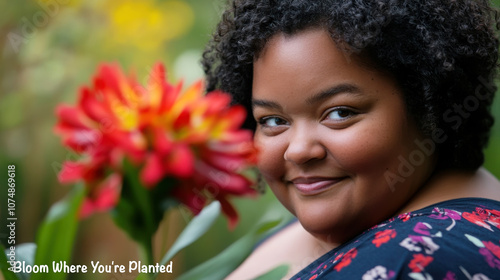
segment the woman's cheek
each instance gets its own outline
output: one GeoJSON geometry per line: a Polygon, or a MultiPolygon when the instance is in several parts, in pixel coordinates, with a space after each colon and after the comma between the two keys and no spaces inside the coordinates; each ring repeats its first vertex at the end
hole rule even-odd
{"type": "Polygon", "coordinates": [[[347,129],[343,131],[338,131],[330,136],[329,144],[326,145],[340,168],[354,175],[367,175],[373,172],[380,174],[381,171],[393,165],[393,160],[397,158],[397,154],[402,152],[399,141],[393,141],[390,139],[402,139],[399,137],[392,138],[390,134],[397,134],[394,130],[387,127],[376,129],[371,125],[367,123],[367,125],[360,125],[352,129],[347,129]]]}
{"type": "Polygon", "coordinates": [[[279,156],[280,152],[280,146],[279,142],[270,138],[257,133],[254,139],[254,143],[259,151],[259,157],[257,166],[262,174],[267,178],[271,176],[276,173],[276,168],[279,163],[280,159],[284,158],[279,156]]]}
{"type": "Polygon", "coordinates": [[[285,167],[284,154],[286,147],[284,147],[285,143],[278,137],[269,138],[264,136],[259,136],[258,133],[254,139],[256,147],[259,149],[259,154],[260,154],[257,166],[267,183],[278,198],[279,200],[284,194],[285,186],[282,180],[285,173],[285,167]]]}

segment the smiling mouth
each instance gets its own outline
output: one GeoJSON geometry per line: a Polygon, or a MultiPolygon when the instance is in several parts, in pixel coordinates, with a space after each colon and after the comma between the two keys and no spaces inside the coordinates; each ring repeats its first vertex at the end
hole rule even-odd
{"type": "Polygon", "coordinates": [[[323,192],[332,187],[344,179],[345,177],[341,178],[298,178],[291,181],[294,187],[298,190],[300,194],[307,196],[315,195],[323,192]]]}

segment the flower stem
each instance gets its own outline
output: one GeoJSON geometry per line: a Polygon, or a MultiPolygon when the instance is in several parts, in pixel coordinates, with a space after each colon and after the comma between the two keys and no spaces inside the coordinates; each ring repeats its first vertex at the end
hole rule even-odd
{"type": "MultiPolygon", "coordinates": [[[[153,253],[152,242],[151,237],[147,237],[143,242],[141,242],[142,255],[143,254],[142,258],[146,261],[146,265],[154,265],[154,258],[153,253]]],[[[154,273],[144,273],[145,277],[144,278],[140,277],[140,279],[155,279],[154,273]]]]}

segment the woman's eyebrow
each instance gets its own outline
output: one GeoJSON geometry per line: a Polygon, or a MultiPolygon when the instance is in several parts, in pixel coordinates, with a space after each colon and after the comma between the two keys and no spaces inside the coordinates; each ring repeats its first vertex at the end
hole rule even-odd
{"type": "Polygon", "coordinates": [[[282,109],[281,105],[275,102],[266,100],[257,99],[253,99],[252,102],[252,108],[257,107],[262,107],[270,109],[282,110],[282,109]]]}
{"type": "Polygon", "coordinates": [[[307,98],[306,102],[311,105],[314,105],[332,97],[332,96],[336,95],[340,93],[349,93],[360,94],[360,89],[356,86],[352,84],[340,84],[338,85],[337,85],[322,91],[308,98],[307,98]]]}
{"type": "MultiPolygon", "coordinates": [[[[323,101],[337,94],[342,93],[347,93],[360,94],[360,90],[357,86],[350,84],[340,84],[322,91],[306,99],[306,104],[314,105],[323,101]]],[[[271,109],[282,110],[282,106],[278,103],[273,101],[258,99],[252,99],[252,108],[257,107],[262,107],[271,109]]]]}

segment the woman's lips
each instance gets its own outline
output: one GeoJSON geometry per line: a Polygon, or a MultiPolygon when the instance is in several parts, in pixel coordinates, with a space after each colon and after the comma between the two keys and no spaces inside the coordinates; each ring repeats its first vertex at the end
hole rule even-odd
{"type": "Polygon", "coordinates": [[[291,181],[295,188],[303,195],[314,195],[322,192],[334,185],[343,180],[345,178],[297,178],[291,181]]]}

